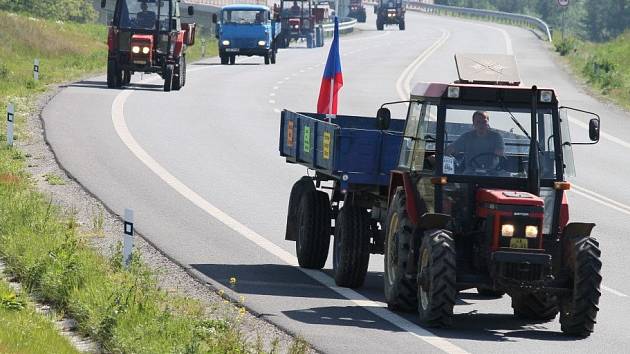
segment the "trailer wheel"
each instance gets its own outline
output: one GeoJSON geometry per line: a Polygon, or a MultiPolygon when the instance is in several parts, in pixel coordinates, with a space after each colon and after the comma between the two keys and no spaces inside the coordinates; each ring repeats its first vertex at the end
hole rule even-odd
{"type": "Polygon", "coordinates": [[[363,285],[367,271],[370,253],[369,250],[369,217],[365,209],[353,205],[345,204],[340,211],[335,224],[333,259],[333,268],[336,285],[344,287],[357,288],[363,285]]]}
{"type": "Polygon", "coordinates": [[[119,72],[117,62],[114,60],[108,60],[107,75],[107,84],[108,88],[118,88],[120,85],[119,72]]]}
{"type": "Polygon", "coordinates": [[[225,55],[220,55],[220,61],[222,65],[227,65],[229,62],[229,56],[225,55]]]}
{"type": "Polygon", "coordinates": [[[413,311],[417,309],[418,304],[417,297],[417,280],[414,273],[412,277],[406,276],[407,264],[411,250],[411,243],[413,236],[413,227],[406,209],[406,198],[404,189],[398,187],[390,205],[387,219],[384,263],[384,291],[386,300],[389,308],[393,310],[413,311]]]}
{"type": "Polygon", "coordinates": [[[307,176],[304,176],[294,183],[291,190],[289,200],[287,216],[287,222],[285,236],[285,240],[297,241],[298,233],[298,226],[297,221],[298,215],[298,211],[301,201],[302,195],[309,191],[314,191],[315,187],[311,178],[307,176]]]}
{"type": "Polygon", "coordinates": [[[229,58],[229,63],[230,65],[234,65],[235,63],[236,56],[234,55],[230,55],[229,58]]]}
{"type": "Polygon", "coordinates": [[[582,337],[588,337],[593,331],[597,316],[599,299],[601,294],[600,287],[602,278],[600,273],[602,265],[600,258],[601,254],[598,243],[593,237],[577,237],[566,241],[568,255],[566,264],[573,284],[572,294],[561,299],[560,304],[560,317],[561,329],[565,334],[582,337]]]}
{"type": "Polygon", "coordinates": [[[521,294],[512,294],[512,306],[515,316],[524,319],[549,321],[555,318],[558,312],[558,308],[557,299],[546,294],[534,293],[521,294]]]}
{"type": "Polygon", "coordinates": [[[298,235],[296,245],[296,251],[299,265],[303,268],[320,269],[324,266],[328,255],[331,232],[331,210],[328,196],[325,192],[314,190],[305,191],[302,195],[297,215],[298,235]]]}
{"type": "Polygon", "coordinates": [[[452,325],[453,309],[457,292],[456,285],[456,255],[454,242],[449,231],[443,230],[430,230],[425,232],[420,249],[418,265],[418,309],[420,321],[430,327],[446,327],[452,325]]]}
{"type": "Polygon", "coordinates": [[[163,88],[165,92],[170,92],[172,88],[172,85],[174,73],[174,69],[173,65],[167,65],[164,69],[163,78],[164,76],[164,86],[163,88]]]}

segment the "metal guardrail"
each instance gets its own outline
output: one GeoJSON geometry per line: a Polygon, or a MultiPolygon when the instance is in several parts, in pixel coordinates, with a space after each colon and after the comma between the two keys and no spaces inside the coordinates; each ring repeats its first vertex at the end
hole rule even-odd
{"type": "Polygon", "coordinates": [[[461,15],[474,16],[488,18],[492,20],[496,20],[500,19],[518,23],[524,23],[539,29],[547,38],[549,42],[552,42],[552,37],[548,26],[545,22],[538,18],[531,16],[488,10],[440,5],[431,4],[413,1],[409,1],[407,4],[407,9],[414,11],[421,11],[429,13],[435,13],[439,14],[444,13],[453,13],[461,15]]]}
{"type": "MultiPolygon", "coordinates": [[[[340,19],[339,28],[339,32],[343,34],[344,33],[349,33],[353,31],[356,24],[357,24],[357,20],[353,18],[345,17],[347,18],[342,18],[340,19]]],[[[321,25],[323,28],[325,33],[333,32],[334,30],[334,23],[329,23],[321,25]]]]}

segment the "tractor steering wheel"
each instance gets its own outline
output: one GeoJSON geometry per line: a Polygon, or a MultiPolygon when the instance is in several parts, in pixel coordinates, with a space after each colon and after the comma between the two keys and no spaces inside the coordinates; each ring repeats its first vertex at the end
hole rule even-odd
{"type": "Polygon", "coordinates": [[[486,156],[498,157],[499,158],[499,162],[494,167],[488,168],[487,167],[488,170],[493,169],[497,171],[505,169],[504,168],[504,164],[507,159],[505,156],[496,155],[494,152],[485,152],[476,155],[470,159],[469,163],[471,167],[476,168],[484,168],[478,160],[480,158],[486,156]]]}

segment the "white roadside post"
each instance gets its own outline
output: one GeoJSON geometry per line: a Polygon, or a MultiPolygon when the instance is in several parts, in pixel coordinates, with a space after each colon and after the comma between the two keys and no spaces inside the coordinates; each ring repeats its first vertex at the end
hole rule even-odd
{"type": "Polygon", "coordinates": [[[125,209],[123,222],[124,224],[123,247],[123,263],[125,267],[129,266],[131,259],[133,247],[133,234],[134,230],[133,223],[133,209],[125,209]]]}
{"type": "Polygon", "coordinates": [[[7,109],[7,143],[9,146],[13,146],[13,135],[14,113],[14,105],[13,103],[9,103],[7,109]]]}
{"type": "Polygon", "coordinates": [[[39,79],[39,69],[40,61],[39,59],[35,59],[34,62],[33,71],[34,77],[34,81],[36,81],[36,83],[39,79]]]}

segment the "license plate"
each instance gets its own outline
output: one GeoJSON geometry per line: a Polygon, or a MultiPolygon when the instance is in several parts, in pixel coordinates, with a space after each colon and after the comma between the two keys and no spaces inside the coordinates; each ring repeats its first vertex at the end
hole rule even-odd
{"type": "Polygon", "coordinates": [[[228,52],[238,52],[239,50],[239,48],[226,48],[225,51],[228,52]]]}
{"type": "Polygon", "coordinates": [[[528,240],[523,238],[514,238],[510,240],[510,248],[527,248],[528,246],[528,240]]]}

